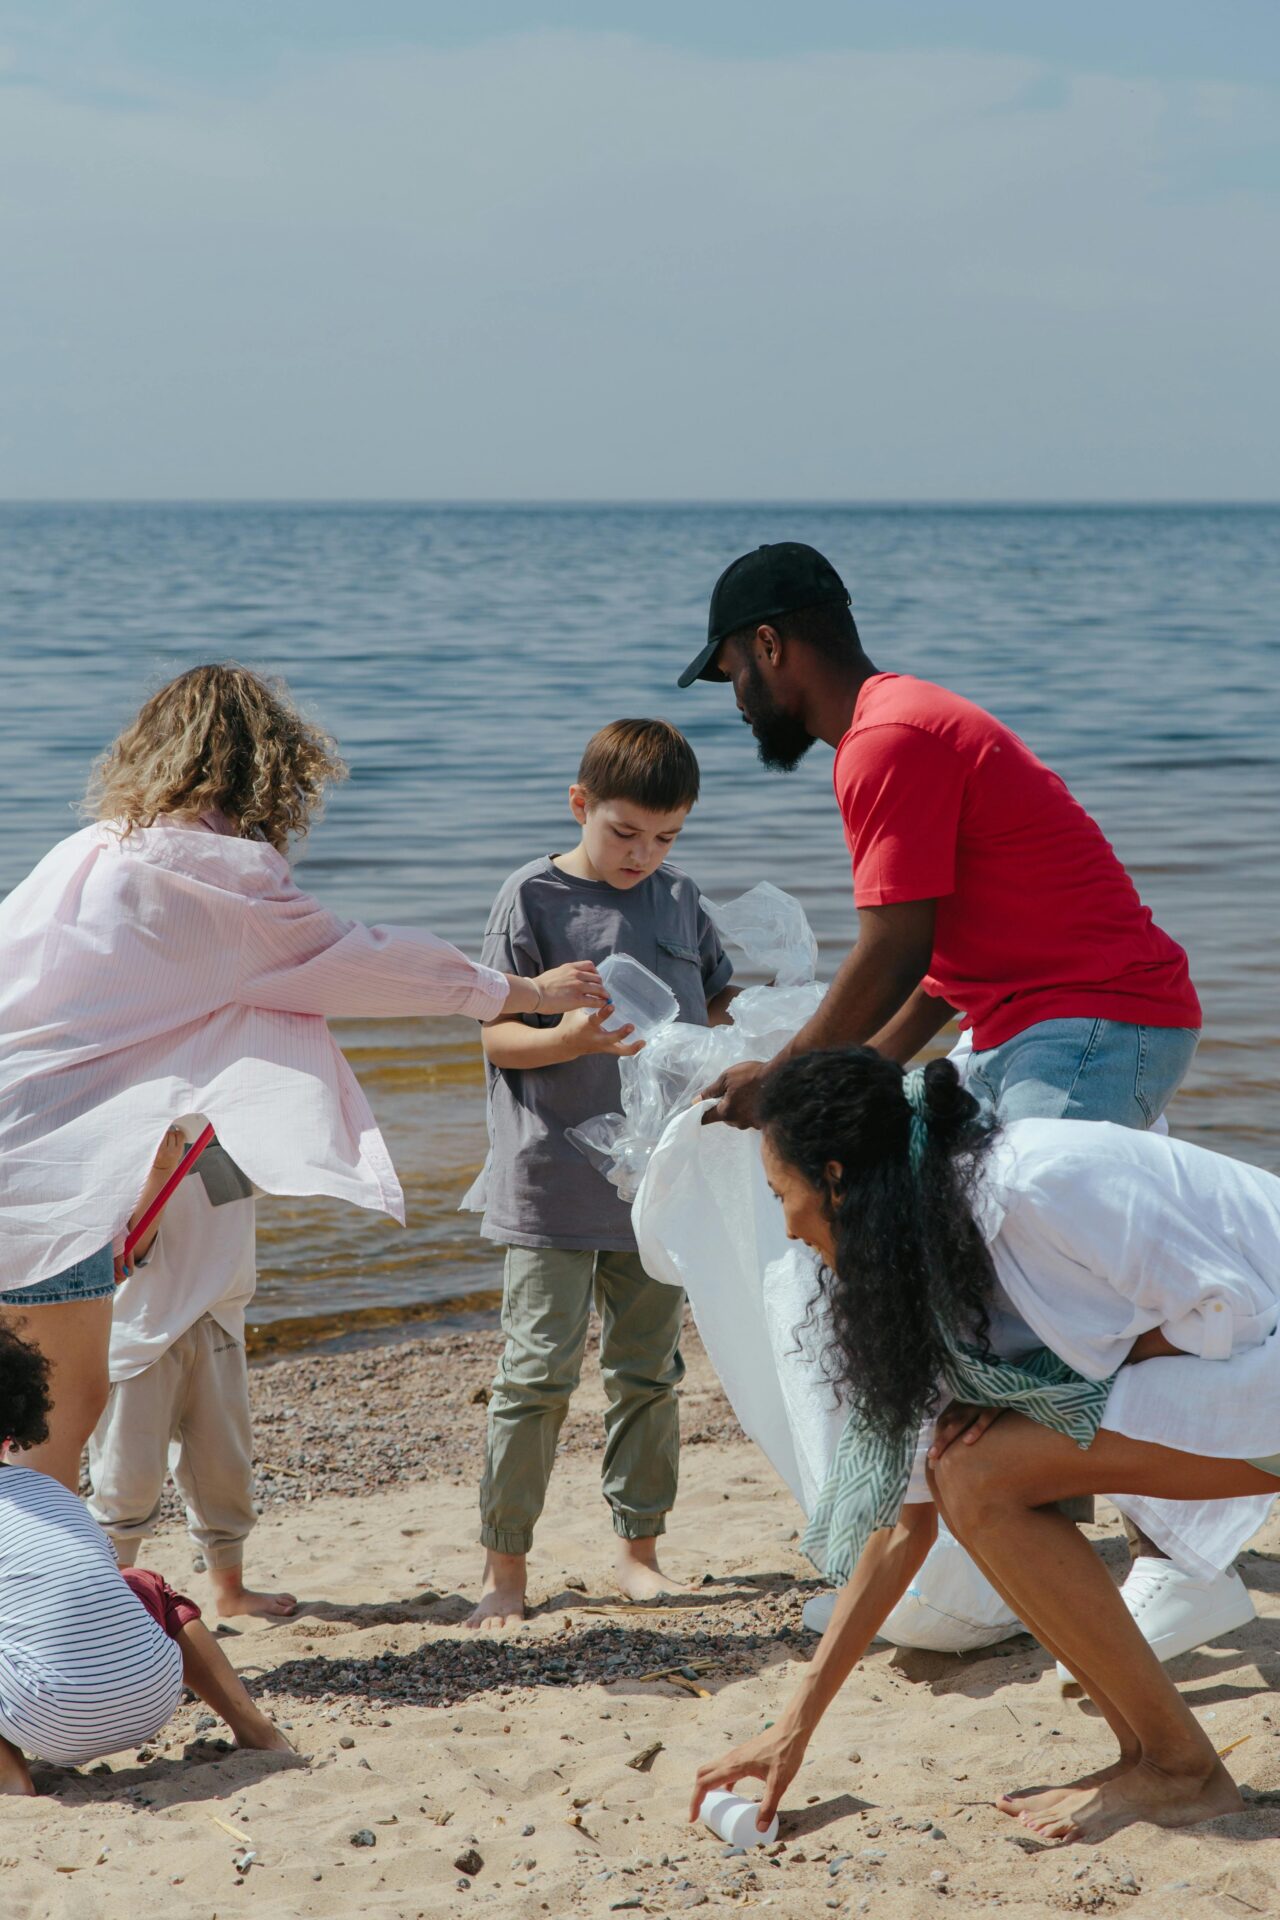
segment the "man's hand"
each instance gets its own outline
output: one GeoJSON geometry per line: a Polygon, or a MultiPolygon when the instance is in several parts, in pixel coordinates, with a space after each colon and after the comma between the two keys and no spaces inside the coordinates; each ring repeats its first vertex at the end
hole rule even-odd
{"type": "Polygon", "coordinates": [[[604,1031],[603,1022],[617,1017],[612,1007],[603,1007],[598,1012],[582,1009],[564,1015],[556,1031],[566,1048],[572,1048],[572,1058],[590,1055],[603,1055],[622,1058],[636,1055],[645,1045],[643,1038],[631,1039],[636,1030],[632,1024],[621,1025],[611,1032],[604,1031]]]}
{"type": "Polygon", "coordinates": [[[756,1778],[764,1781],[764,1791],[757,1817],[757,1831],[766,1831],[776,1813],[783,1795],[802,1764],[809,1736],[787,1732],[777,1726],[725,1754],[720,1760],[703,1766],[697,1772],[689,1819],[696,1822],[706,1793],[718,1787],[732,1791],[741,1778],[756,1778]]]}
{"type": "Polygon", "coordinates": [[[716,1101],[716,1105],[703,1115],[704,1123],[723,1122],[742,1130],[757,1127],[760,1085],[768,1064],[756,1061],[745,1061],[730,1067],[699,1095],[699,1099],[716,1101]]]}
{"type": "Polygon", "coordinates": [[[928,1465],[935,1466],[947,1449],[958,1440],[969,1446],[974,1445],[1002,1413],[1003,1409],[977,1406],[955,1402],[944,1409],[936,1422],[934,1439],[927,1456],[928,1465]]]}

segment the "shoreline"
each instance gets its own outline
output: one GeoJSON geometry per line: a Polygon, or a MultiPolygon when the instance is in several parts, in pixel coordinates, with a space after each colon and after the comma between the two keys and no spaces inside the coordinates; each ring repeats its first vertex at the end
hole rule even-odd
{"type": "MultiPolygon", "coordinates": [[[[81,1770],[33,1769],[44,1798],[5,1802],[1,1842],[6,1920],[230,1920],[437,1920],[484,1911],[498,1920],[601,1920],[610,1913],[736,1912],[766,1906],[782,1920],[922,1920],[946,1911],[1039,1920],[1064,1912],[1125,1913],[1174,1920],[1274,1910],[1280,1866],[1280,1714],[1271,1713],[1280,1666],[1280,1523],[1272,1522],[1241,1563],[1263,1618],[1179,1663],[1176,1673],[1221,1748],[1242,1741],[1230,1763],[1247,1793],[1243,1812],[1179,1834],[1135,1826],[1096,1847],[1043,1848],[989,1805],[996,1791],[1033,1780],[1066,1780],[1110,1755],[1096,1714],[1058,1696],[1051,1662],[1025,1635],[966,1657],[872,1648],[825,1719],[786,1801],[778,1846],[737,1854],[685,1818],[696,1765],[775,1720],[815,1642],[799,1621],[804,1599],[821,1585],[798,1549],[799,1511],[758,1450],[743,1438],[693,1331],[686,1342],[681,1493],[663,1549],[664,1566],[688,1589],[658,1609],[625,1606],[611,1588],[612,1536],[598,1484],[602,1388],[593,1356],[570,1410],[531,1567],[532,1618],[520,1633],[476,1638],[460,1626],[479,1587],[476,1492],[497,1333],[492,1327],[273,1361],[251,1371],[262,1517],[245,1556],[250,1584],[292,1587],[302,1604],[290,1621],[235,1620],[220,1643],[309,1762],[225,1750],[201,1709],[188,1705],[150,1746],[81,1770]]],[[[172,1502],[141,1559],[204,1604],[208,1591],[172,1502]]],[[[1095,1534],[1114,1573],[1125,1561],[1117,1519],[1107,1508],[1095,1534]]]]}
{"type": "Polygon", "coordinates": [[[309,1315],[281,1316],[269,1321],[246,1323],[246,1353],[251,1368],[285,1358],[300,1358],[312,1354],[354,1352],[364,1348],[497,1326],[502,1297],[501,1289],[485,1288],[428,1301],[410,1302],[309,1315]]]}

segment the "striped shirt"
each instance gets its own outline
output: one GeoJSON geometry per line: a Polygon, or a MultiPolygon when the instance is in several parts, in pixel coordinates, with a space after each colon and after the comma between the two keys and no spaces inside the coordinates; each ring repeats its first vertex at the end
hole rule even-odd
{"type": "Polygon", "coordinates": [[[232,1158],[256,1186],[268,1194],[326,1194],[403,1218],[402,1192],[368,1103],[326,1027],[325,1016],[461,1015],[485,1021],[500,1012],[509,990],[505,978],[422,929],[365,926],[342,919],[296,886],[286,861],[267,844],[172,821],[122,837],[100,823],[64,839],[0,905],[0,1161],[5,1173],[0,1219],[0,1291],[28,1287],[121,1240],[163,1132],[177,1114],[205,1115],[232,1158]]]}
{"type": "Polygon", "coordinates": [[[45,1473],[12,1464],[0,1468],[0,1734],[28,1755],[54,1764],[73,1765],[143,1743],[165,1725],[177,1707],[182,1685],[182,1653],[123,1581],[109,1541],[77,1496],[45,1473]]]}

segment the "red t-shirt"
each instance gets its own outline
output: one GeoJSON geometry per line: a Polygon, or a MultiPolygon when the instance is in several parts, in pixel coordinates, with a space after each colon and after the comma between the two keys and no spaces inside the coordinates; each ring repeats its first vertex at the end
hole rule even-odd
{"type": "Polygon", "coordinates": [[[837,749],[833,776],[855,873],[855,902],[860,907],[936,898],[935,940],[927,989],[958,1008],[978,1050],[995,1047],[1039,1021],[1080,1016],[1180,1028],[1199,1028],[1202,1016],[1184,950],[1157,926],[1102,831],[1064,784],[1015,734],[980,707],[936,685],[904,675],[877,674],[862,685],[850,728],[837,749]]]}

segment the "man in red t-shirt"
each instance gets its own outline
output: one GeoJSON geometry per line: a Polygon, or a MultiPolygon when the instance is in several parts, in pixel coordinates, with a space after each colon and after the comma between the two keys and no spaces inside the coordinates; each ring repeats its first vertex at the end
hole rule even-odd
{"type": "MultiPolygon", "coordinates": [[[[1077,1117],[1143,1128],[1155,1123],[1186,1073],[1198,1041],[1201,1013],[1183,949],[1158,927],[1100,828],[1063,783],[1017,736],[982,708],[928,681],[879,671],[863,651],[843,581],[823,555],[801,543],[779,543],[745,554],[723,572],[712,594],[707,643],[679,679],[729,682],[766,767],[787,771],[820,739],[836,750],[834,783],[853,864],[859,934],[819,1008],[785,1052],[864,1043],[905,1064],[957,1014],[973,1040],[967,1082],[1005,1122],[1028,1117],[1077,1117]]],[[[1142,1617],[1165,1659],[1252,1616],[1248,1595],[1232,1573],[1212,1583],[1190,1582],[1161,1560],[1163,1592],[1148,1592],[1155,1570],[1144,1560],[1142,1617]]],[[[733,1066],[707,1091],[717,1102],[708,1117],[741,1127],[754,1125],[763,1063],[733,1066]]]]}

